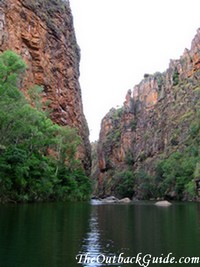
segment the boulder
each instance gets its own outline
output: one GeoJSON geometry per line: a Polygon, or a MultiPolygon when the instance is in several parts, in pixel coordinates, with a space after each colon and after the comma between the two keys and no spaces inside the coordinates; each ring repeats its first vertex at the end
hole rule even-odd
{"type": "Polygon", "coordinates": [[[162,207],[168,207],[172,205],[169,201],[164,200],[162,201],[158,201],[154,204],[157,206],[162,207]]]}
{"type": "Polygon", "coordinates": [[[102,198],[102,203],[117,203],[119,201],[116,197],[112,196],[108,196],[110,197],[107,197],[103,199],[102,198]]]}
{"type": "Polygon", "coordinates": [[[130,203],[131,202],[130,198],[126,197],[126,198],[121,199],[117,202],[122,203],[130,203]]]}

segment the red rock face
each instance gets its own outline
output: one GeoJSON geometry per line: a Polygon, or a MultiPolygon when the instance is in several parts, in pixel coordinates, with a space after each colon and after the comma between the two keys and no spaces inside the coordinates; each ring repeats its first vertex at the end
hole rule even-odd
{"type": "Polygon", "coordinates": [[[200,28],[192,41],[191,50],[186,49],[179,60],[171,60],[168,69],[163,73],[156,73],[152,75],[145,75],[145,77],[139,84],[134,87],[133,91],[129,90],[126,96],[124,104],[120,111],[113,109],[103,118],[98,146],[99,170],[99,195],[105,195],[113,193],[114,183],[111,185],[116,173],[130,168],[134,171],[141,168],[149,173],[154,173],[154,165],[163,152],[167,155],[181,148],[186,142],[191,122],[195,118],[198,107],[200,84],[200,28]]]}
{"type": "Polygon", "coordinates": [[[82,140],[82,144],[79,148],[78,156],[81,160],[85,168],[89,173],[90,165],[90,146],[88,136],[89,134],[87,124],[83,112],[81,93],[79,82],[79,68],[80,52],[77,44],[73,26],[73,20],[68,1],[64,2],[60,0],[54,1],[40,0],[36,1],[30,0],[8,0],[0,2],[0,51],[11,49],[21,55],[27,64],[28,68],[21,88],[25,94],[31,86],[38,85],[43,87],[43,101],[49,100],[52,120],[61,125],[68,125],[76,128],[82,140]]]}

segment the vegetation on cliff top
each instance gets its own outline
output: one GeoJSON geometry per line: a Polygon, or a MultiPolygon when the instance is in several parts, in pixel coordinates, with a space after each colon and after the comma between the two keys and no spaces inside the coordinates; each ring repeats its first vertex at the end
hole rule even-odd
{"type": "Polygon", "coordinates": [[[42,201],[53,200],[51,201],[80,200],[84,200],[88,198],[91,192],[90,180],[85,174],[81,166],[76,158],[77,147],[80,141],[75,130],[68,127],[62,127],[52,122],[44,111],[32,107],[25,98],[18,88],[22,79],[22,75],[27,67],[20,57],[11,51],[7,51],[0,55],[0,202],[21,202],[42,201]]]}
{"type": "MultiPolygon", "coordinates": [[[[47,27],[50,29],[57,38],[60,38],[62,33],[66,33],[67,25],[68,24],[72,25],[72,20],[73,20],[72,16],[69,15],[69,5],[68,1],[58,0],[36,0],[38,1],[32,0],[23,0],[23,5],[29,9],[31,9],[37,16],[41,18],[43,22],[46,22],[47,27]],[[63,17],[64,15],[64,20],[60,23],[57,19],[56,21],[57,16],[62,14],[63,17]]],[[[69,37],[73,39],[74,45],[76,45],[79,53],[80,53],[78,46],[76,43],[76,39],[74,34],[73,34],[69,37]]],[[[22,17],[23,15],[23,10],[21,13],[22,17]]]]}

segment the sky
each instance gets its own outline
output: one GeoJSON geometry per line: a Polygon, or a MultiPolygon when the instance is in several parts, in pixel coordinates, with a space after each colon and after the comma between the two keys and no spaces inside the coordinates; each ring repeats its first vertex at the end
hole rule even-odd
{"type": "Polygon", "coordinates": [[[94,141],[98,139],[99,135],[101,120],[112,107],[118,107],[123,105],[127,91],[132,88],[142,80],[145,73],[153,74],[158,71],[161,72],[165,71],[168,67],[170,59],[178,59],[182,55],[185,48],[190,48],[192,40],[200,26],[200,19],[199,15],[200,5],[200,0],[90,0],[70,0],[70,4],[72,11],[77,41],[81,49],[80,78],[84,111],[89,126],[90,134],[90,141],[94,141]]]}

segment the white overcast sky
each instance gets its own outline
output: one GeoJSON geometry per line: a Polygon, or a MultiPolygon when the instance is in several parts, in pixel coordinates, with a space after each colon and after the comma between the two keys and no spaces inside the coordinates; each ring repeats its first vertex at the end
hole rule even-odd
{"type": "Polygon", "coordinates": [[[158,71],[162,72],[166,70],[169,64],[170,59],[178,59],[186,48],[190,48],[192,40],[200,26],[200,0],[92,0],[70,0],[70,5],[73,13],[75,30],[78,43],[81,49],[80,77],[80,81],[82,92],[84,111],[90,130],[90,141],[98,140],[101,120],[112,107],[120,106],[123,104],[127,90],[132,88],[141,81],[145,73],[154,73],[158,71]]]}

